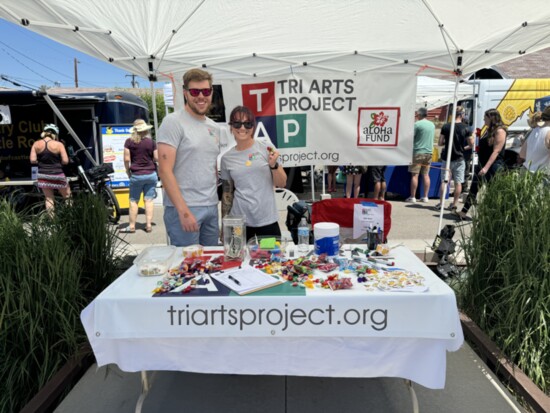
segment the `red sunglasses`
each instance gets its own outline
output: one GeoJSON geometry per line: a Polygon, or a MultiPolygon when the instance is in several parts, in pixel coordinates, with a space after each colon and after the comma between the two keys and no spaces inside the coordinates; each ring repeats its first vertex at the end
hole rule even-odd
{"type": "Polygon", "coordinates": [[[192,97],[197,97],[202,93],[203,96],[206,97],[210,96],[212,93],[212,88],[205,88],[201,89],[195,88],[189,88],[191,89],[187,89],[187,90],[192,97]]]}

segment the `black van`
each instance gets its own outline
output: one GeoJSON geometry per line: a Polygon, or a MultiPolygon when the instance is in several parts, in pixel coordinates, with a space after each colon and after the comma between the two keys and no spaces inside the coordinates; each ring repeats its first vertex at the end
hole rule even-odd
{"type": "MultiPolygon", "coordinates": [[[[49,123],[55,123],[60,129],[59,139],[68,147],[78,148],[79,144],[74,140],[56,114],[41,94],[33,91],[18,91],[0,91],[0,186],[7,181],[19,181],[22,185],[31,184],[31,165],[29,159],[30,149],[35,140],[39,139],[44,126],[49,123]]],[[[139,97],[130,93],[121,91],[110,91],[106,92],[51,94],[50,98],[85,146],[91,148],[90,152],[95,161],[99,164],[103,163],[102,155],[103,151],[100,130],[101,124],[131,124],[137,117],[148,121],[149,115],[148,107],[145,101],[139,97]]],[[[91,161],[83,157],[85,170],[91,167],[91,161]]]]}

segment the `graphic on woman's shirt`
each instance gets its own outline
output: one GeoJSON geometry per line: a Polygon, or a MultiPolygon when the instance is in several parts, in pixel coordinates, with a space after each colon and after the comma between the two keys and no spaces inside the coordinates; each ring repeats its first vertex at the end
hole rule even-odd
{"type": "Polygon", "coordinates": [[[257,152],[253,153],[252,155],[252,153],[248,155],[248,159],[245,163],[245,166],[250,166],[252,165],[252,161],[259,158],[259,153],[257,152]]]}

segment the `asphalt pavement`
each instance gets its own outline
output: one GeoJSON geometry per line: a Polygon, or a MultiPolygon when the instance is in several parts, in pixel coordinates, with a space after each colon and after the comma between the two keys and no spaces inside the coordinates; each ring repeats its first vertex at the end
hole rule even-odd
{"type": "MultiPolygon", "coordinates": [[[[375,378],[365,379],[280,376],[220,375],[164,371],[157,371],[149,382],[150,390],[143,401],[142,413],[171,413],[182,412],[205,413],[391,413],[413,412],[413,403],[404,380],[396,378],[375,378]]],[[[413,383],[420,411],[424,413],[514,413],[525,412],[468,345],[464,345],[458,352],[448,353],[446,383],[444,390],[434,390],[413,383]]],[[[126,373],[111,365],[98,368],[93,365],[58,407],[54,413],[130,413],[135,411],[141,388],[141,373],[126,373]]],[[[182,357],[188,357],[182,347],[182,357]]],[[[300,349],[282,349],[286,351],[297,351],[300,349]]]]}

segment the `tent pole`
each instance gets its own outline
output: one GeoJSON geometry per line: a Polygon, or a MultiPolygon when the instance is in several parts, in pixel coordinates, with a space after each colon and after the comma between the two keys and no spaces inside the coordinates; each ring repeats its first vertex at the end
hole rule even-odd
{"type": "MultiPolygon", "coordinates": [[[[325,179],[326,174],[327,170],[327,166],[325,165],[323,166],[322,179],[322,194],[326,194],[325,179]]],[[[323,199],[322,197],[321,199],[323,199]]]]}
{"type": "MultiPolygon", "coordinates": [[[[57,107],[48,94],[46,90],[41,90],[38,94],[42,95],[45,100],[66,128],[69,133],[80,147],[80,148],[84,150],[84,153],[94,166],[97,166],[98,164],[97,160],[93,158],[89,151],[72,128],[71,126],[61,112],[57,107]]],[[[96,156],[100,155],[96,153],[96,156]]]]}
{"type": "Polygon", "coordinates": [[[154,81],[150,81],[151,94],[152,98],[152,104],[153,110],[154,122],[155,136],[158,129],[158,119],[156,101],[156,94],[154,88],[154,81]]]}
{"type": "Polygon", "coordinates": [[[311,187],[312,195],[312,202],[316,201],[315,200],[315,191],[314,178],[315,180],[314,173],[314,165],[311,165],[310,168],[311,168],[310,171],[311,187]]]}
{"type": "Polygon", "coordinates": [[[477,143],[478,138],[476,124],[477,126],[477,111],[479,100],[479,90],[480,86],[479,82],[475,80],[475,74],[474,76],[474,82],[473,86],[474,90],[474,96],[473,119],[473,129],[472,133],[474,134],[474,147],[472,148],[471,161],[471,173],[472,181],[474,176],[476,163],[477,163],[477,143]]]}
{"type": "Polygon", "coordinates": [[[446,168],[444,171],[443,179],[444,185],[442,193],[440,195],[440,209],[439,224],[437,234],[438,236],[441,232],[443,220],[444,206],[445,195],[447,191],[449,184],[449,175],[451,157],[453,145],[455,127],[457,103],[457,96],[459,81],[459,75],[457,74],[455,78],[455,87],[453,99],[453,106],[450,131],[448,139],[446,162],[446,168]]]}

